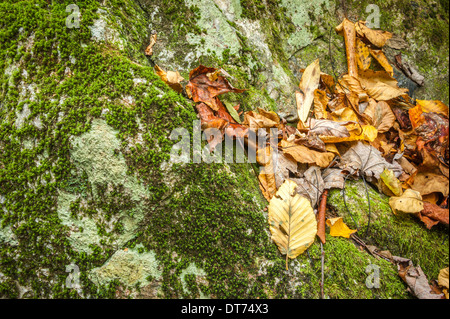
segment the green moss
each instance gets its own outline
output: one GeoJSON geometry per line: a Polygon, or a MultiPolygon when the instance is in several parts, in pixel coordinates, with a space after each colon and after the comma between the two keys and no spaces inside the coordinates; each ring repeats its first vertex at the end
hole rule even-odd
{"type": "MultiPolygon", "coordinates": [[[[376,246],[382,250],[388,250],[394,255],[411,259],[415,265],[420,265],[430,280],[438,276],[440,269],[445,268],[448,263],[449,254],[448,237],[445,227],[436,226],[431,230],[426,229],[425,225],[417,218],[404,214],[394,215],[388,203],[388,197],[376,191],[369,187],[369,194],[371,201],[371,221],[368,233],[366,234],[368,222],[368,205],[362,181],[347,181],[345,190],[348,209],[359,226],[358,234],[368,244],[376,246]]],[[[328,202],[338,215],[343,217],[346,224],[353,229],[357,228],[344,205],[343,197],[340,190],[331,190],[328,202]]]]}

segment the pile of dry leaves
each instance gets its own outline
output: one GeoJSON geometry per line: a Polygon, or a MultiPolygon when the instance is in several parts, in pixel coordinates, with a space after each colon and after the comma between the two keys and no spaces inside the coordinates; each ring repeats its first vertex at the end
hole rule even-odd
{"type": "MultiPolygon", "coordinates": [[[[314,61],[304,70],[299,85],[299,90],[295,92],[299,120],[296,126],[290,125],[274,112],[261,109],[244,113],[242,122],[239,112],[239,106],[231,107],[221,102],[217,96],[229,92],[240,93],[244,91],[233,87],[227,80],[229,76],[224,70],[200,66],[190,72],[188,84],[184,88],[187,96],[196,103],[196,109],[201,120],[202,130],[217,129],[224,135],[244,141],[245,147],[256,149],[256,159],[261,168],[258,178],[263,195],[269,202],[269,224],[273,239],[282,254],[286,254],[286,268],[289,258],[294,258],[305,251],[314,241],[317,234],[321,242],[325,244],[325,223],[330,227],[330,236],[353,237],[356,230],[349,229],[339,217],[326,220],[325,214],[327,193],[330,188],[344,189],[347,178],[361,178],[377,187],[380,192],[390,196],[389,203],[394,214],[415,214],[429,229],[439,223],[449,224],[448,196],[449,180],[449,141],[448,106],[439,101],[412,100],[405,89],[399,87],[393,76],[393,67],[381,49],[392,36],[389,32],[370,29],[362,21],[354,23],[346,18],[335,30],[344,37],[347,57],[348,72],[336,80],[330,75],[321,72],[319,60],[314,61]],[[248,138],[249,134],[259,135],[267,135],[264,143],[255,144],[248,138]]],[[[384,257],[398,265],[400,275],[418,298],[441,298],[442,294],[433,293],[420,267],[414,267],[410,261],[396,256],[384,257]]],[[[166,72],[156,65],[157,74],[171,87],[179,92],[183,92],[182,79],[178,72],[166,72]]],[[[210,139],[209,146],[212,151],[223,139],[210,139]]],[[[446,281],[448,287],[448,267],[446,281]]]]}

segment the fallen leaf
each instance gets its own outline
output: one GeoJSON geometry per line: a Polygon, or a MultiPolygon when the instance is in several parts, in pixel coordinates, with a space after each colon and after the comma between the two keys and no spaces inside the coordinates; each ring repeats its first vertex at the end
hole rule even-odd
{"type": "Polygon", "coordinates": [[[324,91],[317,89],[314,92],[314,106],[313,111],[314,109],[314,115],[316,119],[327,119],[332,116],[328,116],[327,106],[329,99],[325,91],[324,91]]]}
{"type": "Polygon", "coordinates": [[[328,166],[334,158],[336,156],[332,153],[326,152],[318,152],[310,149],[304,146],[295,144],[284,140],[280,140],[280,145],[284,154],[291,156],[295,160],[300,163],[315,164],[319,166],[324,168],[328,166]]]}
{"type": "Polygon", "coordinates": [[[145,50],[145,55],[150,56],[153,54],[153,47],[156,43],[157,39],[157,34],[155,30],[152,30],[150,38],[150,43],[145,50]]]}
{"type": "Polygon", "coordinates": [[[449,295],[448,291],[449,287],[449,267],[443,269],[441,269],[438,278],[438,285],[444,288],[444,292],[446,299],[449,299],[449,295]]]}
{"type": "Polygon", "coordinates": [[[448,196],[449,192],[449,179],[442,175],[430,172],[418,172],[414,178],[414,181],[411,185],[411,189],[418,191],[423,196],[431,193],[438,192],[443,193],[444,197],[448,196]]]}
{"type": "Polygon", "coordinates": [[[309,115],[310,110],[314,100],[314,91],[318,88],[320,79],[320,70],[319,59],[317,59],[308,66],[303,73],[299,85],[303,95],[303,98],[297,98],[297,102],[298,114],[300,121],[305,122],[309,115]]]}
{"type": "Polygon", "coordinates": [[[364,70],[368,69],[372,61],[369,49],[365,44],[363,44],[365,43],[358,38],[356,40],[356,51],[357,61],[358,67],[362,70],[364,70]]]}
{"type": "Polygon", "coordinates": [[[419,217],[421,218],[426,217],[437,223],[435,223],[427,224],[425,221],[425,225],[426,223],[428,229],[431,229],[432,226],[440,222],[446,225],[449,225],[449,211],[450,210],[439,207],[438,205],[427,202],[423,202],[423,210],[419,212],[419,217]]]}
{"type": "Polygon", "coordinates": [[[345,176],[342,171],[342,169],[336,168],[328,168],[323,171],[322,176],[324,183],[324,189],[328,189],[335,188],[342,189],[344,188],[345,176]]]}
{"type": "Polygon", "coordinates": [[[407,188],[401,196],[397,197],[394,196],[389,199],[389,204],[391,208],[394,213],[400,212],[407,213],[418,213],[424,209],[424,203],[422,202],[422,198],[419,192],[407,188]]]}
{"type": "Polygon", "coordinates": [[[393,68],[390,64],[387,58],[384,53],[381,49],[379,50],[370,49],[370,53],[375,59],[384,69],[391,77],[395,75],[394,74],[393,68]]]}
{"type": "Polygon", "coordinates": [[[156,74],[167,84],[173,89],[178,92],[181,92],[183,89],[181,83],[184,79],[179,73],[178,71],[174,72],[175,71],[165,71],[155,64],[154,69],[155,67],[156,74]]]}
{"type": "Polygon", "coordinates": [[[355,29],[358,36],[364,38],[373,45],[379,48],[381,48],[385,45],[388,40],[392,38],[392,33],[386,31],[378,30],[374,30],[367,27],[363,21],[358,21],[360,22],[355,23],[355,29]]]}
{"type": "Polygon", "coordinates": [[[400,182],[396,177],[392,171],[385,169],[381,175],[380,176],[381,179],[384,183],[392,192],[397,197],[402,195],[403,193],[402,186],[400,182]]]}
{"type": "Polygon", "coordinates": [[[421,108],[423,112],[433,112],[444,115],[444,116],[448,117],[449,115],[449,107],[442,102],[438,100],[431,101],[427,100],[416,100],[417,103],[421,108]]]}
{"type": "Polygon", "coordinates": [[[244,113],[244,120],[242,124],[247,126],[251,129],[253,130],[257,130],[260,128],[270,128],[279,126],[280,120],[277,115],[273,116],[273,114],[266,112],[264,113],[262,109],[258,109],[259,113],[254,111],[251,111],[244,113]]]}
{"type": "Polygon", "coordinates": [[[350,235],[356,232],[357,232],[357,230],[353,230],[348,227],[344,222],[342,217],[337,217],[335,218],[330,218],[326,220],[326,224],[330,227],[330,235],[334,237],[339,237],[350,238],[350,235]]]}
{"type": "Polygon", "coordinates": [[[271,237],[278,247],[279,251],[286,256],[286,269],[288,269],[288,258],[294,259],[301,254],[314,242],[317,231],[317,224],[315,215],[309,201],[305,198],[295,193],[296,183],[290,180],[286,180],[270,201],[269,206],[268,220],[270,227],[271,237]]]}
{"type": "Polygon", "coordinates": [[[392,127],[396,120],[395,114],[392,111],[388,103],[381,101],[377,102],[371,98],[369,101],[369,105],[364,112],[366,114],[372,119],[372,124],[378,131],[378,133],[383,133],[388,131],[392,127]]]}
{"type": "Polygon", "coordinates": [[[215,73],[216,69],[207,67],[201,65],[189,73],[189,81],[186,86],[186,90],[194,102],[203,102],[209,106],[214,110],[217,111],[219,107],[216,102],[218,100],[213,98],[215,97],[228,92],[241,93],[245,91],[240,89],[234,88],[225,77],[218,75],[214,81],[211,81],[207,74],[215,73]]]}
{"type": "Polygon", "coordinates": [[[341,157],[341,162],[339,165],[340,168],[347,171],[351,174],[364,174],[364,176],[370,180],[376,179],[376,180],[380,179],[380,176],[385,169],[391,170],[396,177],[400,175],[402,171],[401,167],[398,163],[394,162],[392,164],[386,161],[378,150],[372,146],[359,141],[358,141],[345,151],[341,157]]]}
{"type": "Polygon", "coordinates": [[[378,101],[387,101],[402,95],[408,92],[408,89],[400,88],[398,86],[398,82],[385,71],[375,71],[368,69],[360,72],[359,78],[362,88],[366,91],[369,96],[378,101]]]}
{"type": "Polygon", "coordinates": [[[340,138],[346,138],[351,136],[348,130],[345,126],[347,122],[342,123],[324,119],[320,120],[310,119],[309,124],[310,129],[307,135],[315,135],[321,138],[331,137],[340,138]]]}
{"type": "Polygon", "coordinates": [[[445,296],[442,294],[436,294],[432,293],[432,289],[429,284],[426,276],[420,266],[415,267],[410,259],[399,257],[394,255],[392,259],[397,265],[398,269],[398,273],[402,280],[407,284],[410,289],[411,293],[419,299],[441,299],[445,296]]]}
{"type": "Polygon", "coordinates": [[[312,207],[315,208],[319,201],[320,197],[323,192],[324,188],[324,182],[321,175],[320,168],[316,166],[310,166],[303,174],[303,178],[291,178],[292,181],[296,182],[298,186],[296,189],[296,193],[305,197],[308,198],[312,207]]]}
{"type": "Polygon", "coordinates": [[[232,105],[224,101],[223,105],[224,104],[228,112],[237,123],[241,123],[241,121],[238,113],[235,108],[236,107],[230,106],[232,105]]]}

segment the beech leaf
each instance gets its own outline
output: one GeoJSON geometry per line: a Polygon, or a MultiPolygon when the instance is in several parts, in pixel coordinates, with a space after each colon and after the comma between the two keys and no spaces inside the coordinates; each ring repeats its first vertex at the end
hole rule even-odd
{"type": "Polygon", "coordinates": [[[334,237],[339,237],[350,238],[350,235],[356,232],[358,230],[353,230],[348,227],[344,222],[342,217],[339,217],[335,218],[330,218],[326,220],[326,224],[330,227],[330,235],[334,237]]]}
{"type": "Polygon", "coordinates": [[[424,206],[420,193],[411,189],[407,189],[401,196],[397,197],[394,196],[389,199],[389,204],[391,208],[394,213],[400,212],[407,213],[417,213],[423,210],[424,206]]]}
{"type": "Polygon", "coordinates": [[[315,215],[309,202],[306,198],[294,193],[297,185],[294,181],[286,180],[270,201],[269,206],[268,220],[270,227],[270,231],[272,235],[272,239],[278,247],[279,251],[286,256],[286,269],[288,269],[288,258],[294,259],[301,254],[314,242],[317,231],[317,224],[315,215]]]}

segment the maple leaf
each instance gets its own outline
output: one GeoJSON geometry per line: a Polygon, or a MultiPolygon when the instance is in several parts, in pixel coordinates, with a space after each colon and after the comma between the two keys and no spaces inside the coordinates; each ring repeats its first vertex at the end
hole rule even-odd
{"type": "Polygon", "coordinates": [[[212,76],[217,69],[201,65],[189,73],[189,81],[186,87],[186,94],[195,102],[203,102],[216,111],[219,109],[218,100],[213,98],[219,95],[229,92],[240,93],[244,92],[245,90],[234,88],[225,77],[220,75],[212,76]]]}
{"type": "Polygon", "coordinates": [[[386,168],[392,171],[396,177],[400,176],[402,169],[400,165],[397,162],[389,163],[382,157],[381,152],[376,149],[372,146],[359,141],[358,141],[345,151],[341,157],[341,162],[339,165],[340,168],[353,174],[357,173],[362,174],[370,180],[376,179],[376,180],[380,179],[380,176],[384,170],[386,168]]]}
{"type": "Polygon", "coordinates": [[[342,217],[338,217],[334,218],[330,218],[326,220],[326,224],[330,227],[330,235],[334,237],[339,237],[350,238],[350,235],[356,232],[358,230],[353,230],[348,227],[344,222],[342,217]]]}

